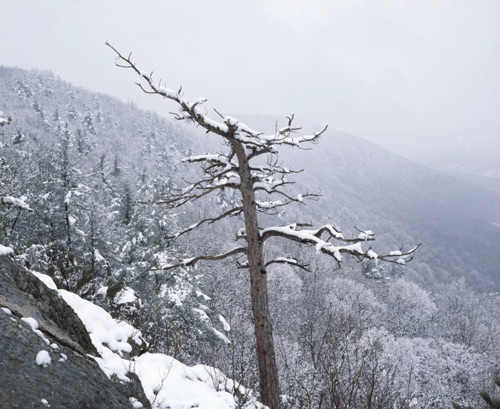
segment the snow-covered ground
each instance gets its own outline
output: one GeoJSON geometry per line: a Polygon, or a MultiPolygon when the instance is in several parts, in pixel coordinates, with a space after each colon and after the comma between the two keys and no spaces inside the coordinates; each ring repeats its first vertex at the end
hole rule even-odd
{"type": "MultiPolygon", "coordinates": [[[[146,353],[130,359],[125,358],[132,350],[131,342],[140,345],[144,342],[139,331],[129,324],[115,320],[103,309],[71,292],[58,289],[54,282],[48,275],[33,273],[50,288],[58,291],[60,296],[73,308],[84,324],[100,356],[94,358],[108,377],[116,376],[120,380],[129,382],[128,373],[135,373],[139,378],[147,397],[155,409],[177,408],[222,409],[234,409],[238,407],[232,392],[237,389],[240,396],[248,396],[247,402],[243,407],[247,409],[262,409],[266,408],[252,397],[252,393],[225,376],[220,370],[203,365],[187,366],[167,355],[155,353],[146,353]]],[[[50,365],[50,353],[42,350],[40,356],[37,356],[37,365],[50,365]]],[[[144,406],[137,399],[131,398],[131,406],[136,409],[144,406]]]]}
{"type": "Polygon", "coordinates": [[[12,248],[1,245],[0,246],[0,256],[9,255],[9,254],[13,254],[14,252],[12,248]]]}

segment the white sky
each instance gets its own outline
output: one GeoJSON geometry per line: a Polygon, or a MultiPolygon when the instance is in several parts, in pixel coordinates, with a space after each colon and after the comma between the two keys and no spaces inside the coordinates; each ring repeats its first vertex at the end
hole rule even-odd
{"type": "Polygon", "coordinates": [[[113,54],[103,43],[108,40],[125,54],[132,50],[136,62],[145,71],[152,71],[175,90],[182,84],[187,98],[208,97],[208,105],[224,113],[268,114],[282,116],[293,112],[297,116],[369,139],[406,155],[453,146],[463,150],[472,149],[500,155],[500,1],[496,0],[363,0],[226,0],[199,1],[189,0],[2,0],[0,7],[0,65],[48,69],[74,84],[136,102],[141,107],[155,110],[166,116],[175,108],[161,99],[140,94],[132,74],[115,67],[113,54]]]}

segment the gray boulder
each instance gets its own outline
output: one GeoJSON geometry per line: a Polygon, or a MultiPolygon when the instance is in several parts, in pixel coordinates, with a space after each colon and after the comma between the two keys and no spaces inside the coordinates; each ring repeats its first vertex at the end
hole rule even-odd
{"type": "Polygon", "coordinates": [[[34,275],[18,265],[9,256],[0,256],[0,307],[4,307],[0,311],[0,408],[36,408],[93,409],[132,408],[129,396],[137,398],[146,408],[150,406],[143,392],[137,377],[132,376],[132,383],[118,383],[111,380],[103,373],[93,358],[88,355],[99,356],[96,351],[84,326],[76,314],[56,292],[50,289],[34,275]],[[38,330],[33,329],[33,320],[22,320],[31,317],[38,323],[38,330]],[[46,365],[48,355],[51,364],[46,365]]]}

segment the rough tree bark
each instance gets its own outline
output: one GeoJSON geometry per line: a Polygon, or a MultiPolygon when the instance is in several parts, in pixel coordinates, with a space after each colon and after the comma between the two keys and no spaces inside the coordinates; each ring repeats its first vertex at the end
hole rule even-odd
{"type": "Polygon", "coordinates": [[[262,241],[260,237],[254,186],[247,156],[241,143],[234,141],[231,146],[235,152],[238,162],[239,175],[241,180],[239,189],[242,195],[243,213],[245,223],[247,247],[247,256],[251,287],[251,299],[254,322],[254,328],[256,340],[256,347],[259,371],[259,378],[261,401],[271,408],[279,408],[279,379],[275,355],[274,340],[268,302],[267,277],[264,261],[262,241]]]}

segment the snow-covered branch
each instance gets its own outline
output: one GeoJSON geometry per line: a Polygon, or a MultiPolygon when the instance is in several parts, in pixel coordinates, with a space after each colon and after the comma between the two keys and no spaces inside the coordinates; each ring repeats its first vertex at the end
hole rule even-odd
{"type": "Polygon", "coordinates": [[[301,230],[297,224],[286,225],[288,226],[276,227],[269,227],[261,231],[261,238],[263,242],[272,237],[280,237],[315,247],[318,252],[321,252],[334,258],[339,265],[342,260],[342,254],[348,254],[353,256],[360,260],[366,259],[375,260],[382,260],[399,264],[403,264],[411,260],[411,256],[418,248],[420,244],[405,252],[400,250],[396,251],[392,251],[387,254],[380,255],[374,252],[371,247],[365,250],[363,248],[362,243],[375,240],[374,233],[370,231],[362,231],[357,238],[347,238],[338,230],[331,225],[325,225],[316,230],[301,230]],[[335,245],[330,242],[331,238],[347,245],[335,245]],[[322,238],[326,233],[327,239],[322,238]]]}
{"type": "Polygon", "coordinates": [[[297,259],[288,257],[279,257],[272,260],[266,262],[265,266],[268,267],[269,265],[276,264],[285,264],[290,265],[301,268],[302,269],[308,272],[310,272],[309,266],[304,264],[300,263],[297,259]]]}
{"type": "Polygon", "coordinates": [[[197,123],[209,132],[212,132],[221,136],[227,137],[229,130],[228,126],[224,123],[218,122],[209,118],[201,108],[200,106],[207,101],[205,98],[199,98],[194,103],[184,98],[181,93],[182,89],[177,92],[162,86],[161,83],[154,83],[152,75],[140,70],[137,66],[131,59],[131,54],[127,57],[123,55],[108,42],[105,44],[112,49],[116,54],[116,65],[122,68],[132,69],[146,82],[146,86],[141,83],[138,83],[142,90],[149,93],[157,94],[171,100],[175,101],[179,106],[180,112],[176,115],[176,119],[185,120],[183,119],[191,120],[197,123]]]}
{"type": "Polygon", "coordinates": [[[236,140],[254,151],[251,155],[255,156],[265,153],[277,152],[274,146],[281,145],[300,146],[305,143],[316,142],[326,130],[327,126],[322,130],[309,135],[293,136],[293,134],[301,129],[293,126],[294,115],[287,116],[288,126],[276,130],[272,135],[265,135],[261,132],[256,131],[247,125],[234,118],[227,116],[223,117],[224,121],[220,122],[211,119],[201,107],[207,100],[206,98],[199,98],[193,103],[182,96],[182,88],[177,91],[167,88],[154,81],[152,75],[140,70],[136,64],[131,60],[131,54],[124,56],[108,42],[105,43],[116,53],[116,65],[122,68],[131,69],[141,77],[144,83],[138,83],[142,90],[148,93],[156,94],[176,102],[179,107],[179,113],[174,113],[174,117],[179,120],[187,120],[195,122],[207,131],[221,136],[227,140],[236,140]]]}
{"type": "Polygon", "coordinates": [[[10,206],[15,207],[22,210],[33,211],[25,201],[25,197],[17,198],[10,196],[3,196],[5,197],[0,197],[0,203],[10,206]]]}

